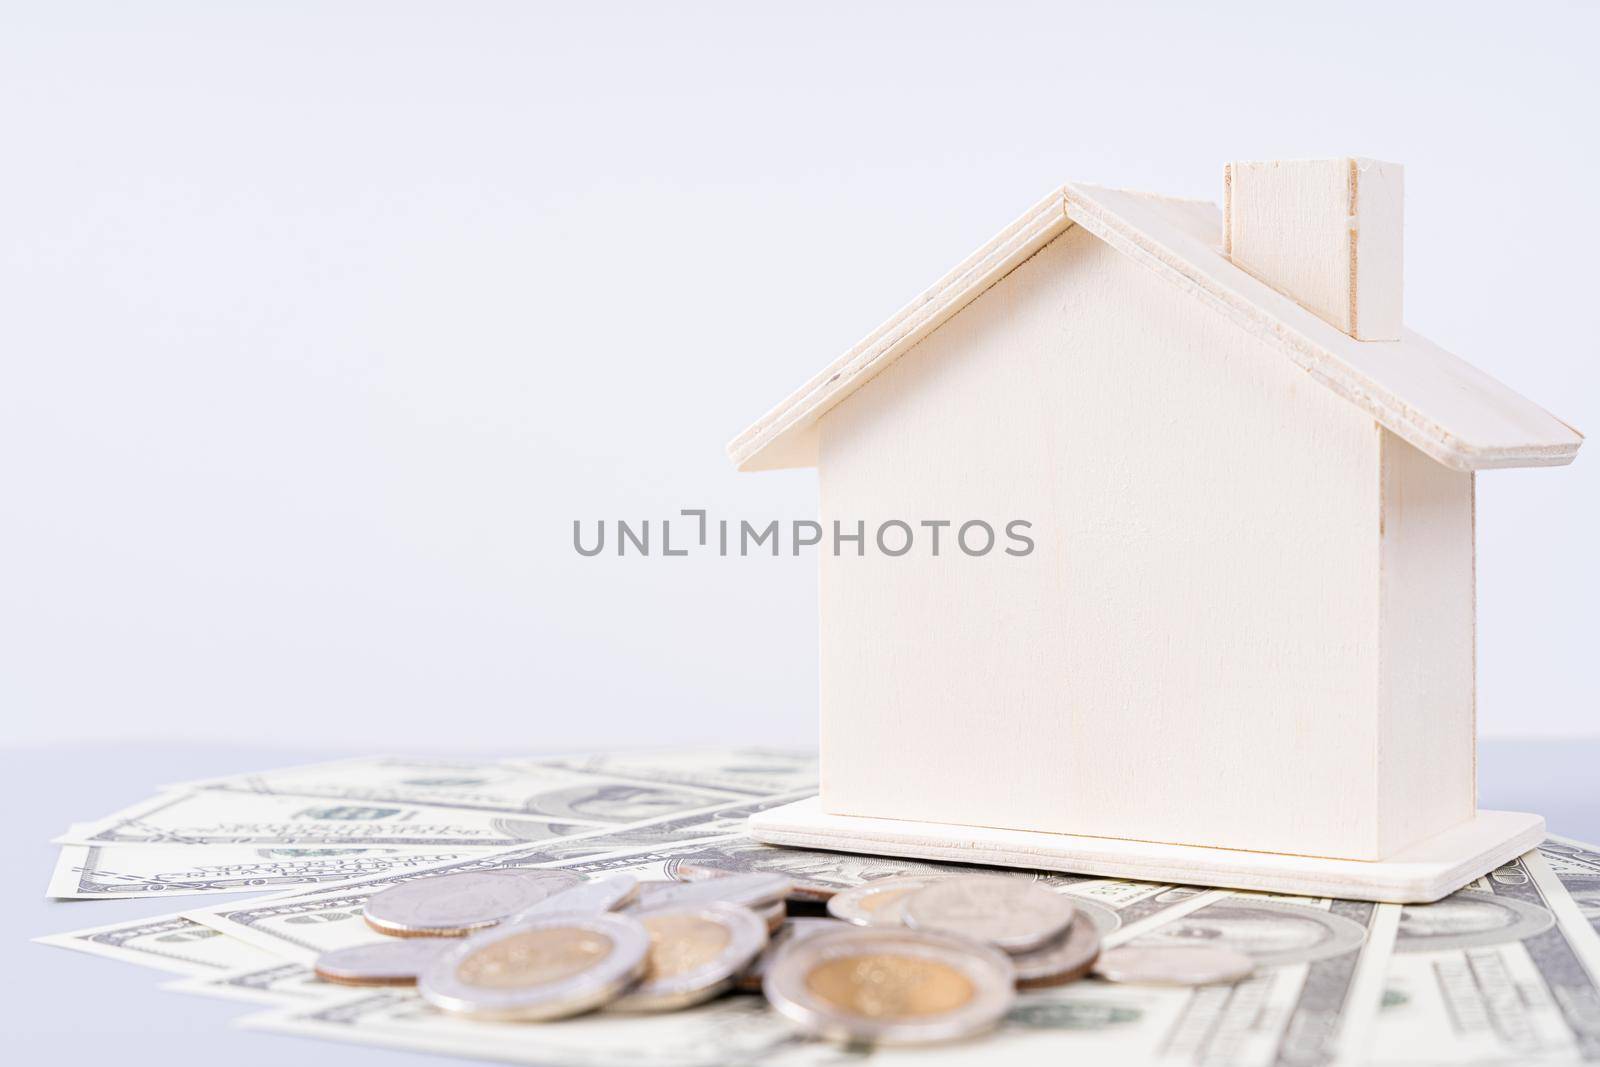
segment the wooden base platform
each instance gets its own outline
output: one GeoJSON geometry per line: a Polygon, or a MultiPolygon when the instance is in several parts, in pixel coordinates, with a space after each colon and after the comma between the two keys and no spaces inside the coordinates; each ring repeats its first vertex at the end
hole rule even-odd
{"type": "Polygon", "coordinates": [[[1369,862],[1102,838],[826,814],[815,797],[752,816],[747,829],[756,840],[776,845],[988,865],[1039,869],[1154,882],[1212,886],[1286,894],[1401,903],[1419,903],[1437,900],[1539,844],[1545,836],[1544,818],[1532,814],[1479,810],[1475,818],[1381,861],[1369,862]]]}

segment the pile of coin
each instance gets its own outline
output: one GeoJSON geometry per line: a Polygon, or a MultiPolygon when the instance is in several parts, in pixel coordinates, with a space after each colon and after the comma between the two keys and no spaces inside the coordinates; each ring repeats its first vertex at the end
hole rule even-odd
{"type": "Polygon", "coordinates": [[[415,985],[425,1001],[442,1011],[470,1018],[531,1021],[559,1019],[589,1011],[662,1012],[693,1006],[732,989],[763,992],[773,1008],[812,1035],[850,1043],[915,1044],[968,1037],[995,1025],[1012,1006],[1017,989],[1064,984],[1094,972],[1106,980],[1192,984],[1236,980],[1250,972],[1250,959],[1220,950],[1123,947],[1102,954],[1093,922],[1063,895],[1029,880],[997,874],[879,880],[826,898],[827,918],[789,915],[790,906],[815,908],[819,893],[778,874],[694,869],[686,881],[640,881],[624,874],[586,880],[569,872],[511,868],[436,876],[401,883],[372,896],[364,909],[369,927],[394,939],[322,955],[314,969],[326,981],[352,985],[415,985]]]}

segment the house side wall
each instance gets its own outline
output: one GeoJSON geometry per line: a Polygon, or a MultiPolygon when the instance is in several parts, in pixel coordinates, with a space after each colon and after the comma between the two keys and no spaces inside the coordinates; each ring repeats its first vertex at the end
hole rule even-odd
{"type": "Polygon", "coordinates": [[[1378,762],[1378,427],[1309,378],[1277,351],[1074,226],[821,419],[819,464],[824,524],[867,525],[866,554],[821,555],[822,801],[828,812],[1368,859],[1381,855],[1378,762]],[[1026,557],[961,555],[946,528],[940,557],[931,557],[920,520],[1029,520],[1036,549],[1026,557]],[[871,543],[873,529],[890,518],[910,522],[920,538],[911,554],[886,558],[871,543]]]}
{"type": "Polygon", "coordinates": [[[1380,649],[1379,803],[1383,816],[1380,845],[1385,855],[1475,815],[1475,650],[1474,474],[1447,469],[1386,430],[1381,437],[1380,649]]]}

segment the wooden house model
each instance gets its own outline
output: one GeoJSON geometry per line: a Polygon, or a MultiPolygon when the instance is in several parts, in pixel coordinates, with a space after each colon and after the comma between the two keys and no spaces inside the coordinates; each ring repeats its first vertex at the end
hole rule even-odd
{"type": "Polygon", "coordinates": [[[1571,426],[1402,325],[1402,167],[1365,158],[1229,164],[1223,205],[1078,184],[1057,189],[736,438],[728,448],[739,470],[817,467],[822,527],[865,525],[866,546],[820,552],[821,796],[753,819],[752,834],[773,843],[1378,900],[1434,900],[1533,846],[1544,834],[1540,816],[1476,809],[1474,475],[1480,469],[1568,464],[1583,440],[1571,426]],[[1027,520],[1030,554],[971,556],[950,543],[957,525],[1027,520]],[[878,552],[871,531],[890,521],[950,520],[941,551],[878,552]]]}

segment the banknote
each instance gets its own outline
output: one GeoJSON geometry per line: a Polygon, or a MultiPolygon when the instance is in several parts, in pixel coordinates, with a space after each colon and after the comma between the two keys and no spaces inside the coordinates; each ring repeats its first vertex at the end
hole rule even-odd
{"type": "Polygon", "coordinates": [[[393,802],[362,802],[280,794],[199,790],[161,794],[93,823],[79,824],[56,841],[61,844],[138,846],[151,845],[276,845],[289,846],[386,845],[413,848],[471,846],[500,848],[562,836],[604,824],[596,821],[569,822],[533,817],[516,817],[483,811],[393,802]]]}
{"type": "Polygon", "coordinates": [[[185,783],[181,788],[264,794],[278,794],[394,804],[401,803],[471,809],[528,818],[573,822],[629,823],[739,799],[741,794],[720,789],[626,779],[531,763],[464,761],[391,757],[369,757],[185,783]]]}
{"type": "Polygon", "coordinates": [[[281,962],[271,953],[174,914],[133,920],[36,938],[37,942],[113,958],[140,965],[191,976],[213,976],[243,969],[261,967],[281,962]]]}
{"type": "Polygon", "coordinates": [[[794,750],[728,747],[724,748],[625,751],[540,758],[526,762],[542,766],[559,767],[612,777],[719,789],[756,796],[817,790],[818,764],[816,752],[794,750]]]}
{"type": "Polygon", "coordinates": [[[1550,834],[1538,850],[1553,874],[1572,898],[1579,912],[1592,928],[1600,933],[1600,847],[1550,834]]]}
{"type": "Polygon", "coordinates": [[[214,974],[197,975],[162,984],[164,990],[253,1003],[288,1007],[332,1003],[350,999],[363,991],[322,981],[309,966],[276,960],[269,964],[214,974]]]}
{"type": "Polygon", "coordinates": [[[1528,1064],[1554,1062],[1596,1062],[1600,1057],[1600,941],[1538,849],[1434,904],[1405,906],[1386,978],[1385,1006],[1374,1028],[1370,1059],[1376,1063],[1528,1064]]]}
{"type": "Polygon", "coordinates": [[[341,882],[480,856],[494,849],[478,847],[445,848],[272,846],[184,845],[153,844],[132,846],[62,846],[47,894],[56,899],[108,899],[252,892],[282,892],[296,887],[341,882]]]}
{"type": "Polygon", "coordinates": [[[761,1064],[776,1067],[854,1063],[864,1058],[865,1051],[843,1050],[804,1039],[758,995],[729,996],[686,1011],[622,1016],[597,1013],[547,1025],[460,1019],[436,1012],[410,990],[382,990],[335,1003],[289,1008],[246,1017],[238,1022],[242,1027],[337,1041],[562,1067],[720,1067],[761,1064]]]}
{"type": "MultiPolygon", "coordinates": [[[[1135,1046],[1152,1062],[1238,1065],[1359,1063],[1382,999],[1384,968],[1393,948],[1400,912],[1397,905],[1231,892],[1132,941],[1137,945],[1203,945],[1232,948],[1249,956],[1257,963],[1254,975],[1237,983],[1192,989],[1145,990],[1135,994],[1144,1003],[1125,1007],[1154,1024],[1115,1028],[1123,1055],[1136,1060],[1135,1046]]],[[[1088,987],[1078,992],[1095,995],[1101,1011],[1117,1002],[1126,987],[1109,990],[1088,987]]],[[[1071,1004],[1072,986],[1062,996],[1071,1004]]]]}

